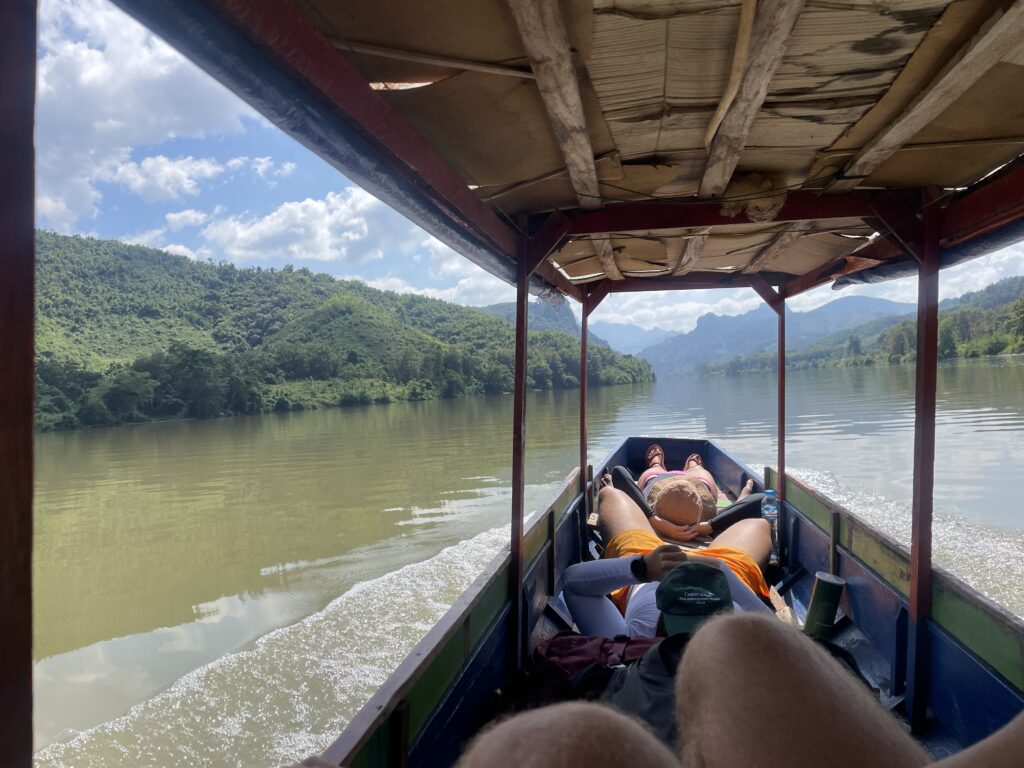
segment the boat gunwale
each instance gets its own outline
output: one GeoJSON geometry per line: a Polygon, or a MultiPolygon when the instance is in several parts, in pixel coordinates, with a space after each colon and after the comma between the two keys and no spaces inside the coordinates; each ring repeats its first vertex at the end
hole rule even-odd
{"type": "MultiPolygon", "coordinates": [[[[1009,686],[1024,696],[1024,620],[1009,611],[944,567],[932,564],[933,578],[932,582],[933,610],[930,620],[1009,686]],[[951,622],[965,608],[976,609],[1010,640],[1016,640],[1016,652],[1003,651],[999,659],[999,649],[979,647],[977,639],[965,635],[958,624],[951,622]]],[[[857,561],[906,601],[909,596],[910,566],[910,549],[833,500],[791,475],[786,474],[786,503],[828,537],[831,533],[830,527],[824,526],[813,512],[797,505],[792,497],[804,494],[827,511],[838,515],[840,527],[836,546],[857,561]],[[890,566],[895,565],[901,577],[898,584],[879,567],[878,559],[856,546],[855,531],[881,547],[880,555],[890,566]],[[791,495],[791,489],[799,493],[791,495]]],[[[773,486],[777,484],[778,474],[772,467],[765,467],[765,480],[773,486]]]]}
{"type": "MultiPolygon", "coordinates": [[[[494,557],[437,622],[406,656],[385,682],[348,722],[340,735],[322,754],[322,759],[333,764],[349,765],[396,709],[397,705],[424,675],[433,661],[466,624],[475,608],[481,603],[488,590],[506,574],[511,561],[511,550],[503,550],[494,557]]],[[[576,491],[558,514],[556,524],[560,523],[579,501],[579,467],[572,469],[548,502],[532,515],[524,531],[524,542],[538,529],[546,530],[549,514],[575,485],[576,491]]],[[[471,660],[477,650],[474,646],[466,655],[465,662],[471,660]]],[[[419,733],[409,733],[409,745],[414,744],[419,733]]],[[[501,611],[488,622],[500,616],[501,611]]],[[[525,566],[524,571],[529,569],[531,564],[525,566]]]]}

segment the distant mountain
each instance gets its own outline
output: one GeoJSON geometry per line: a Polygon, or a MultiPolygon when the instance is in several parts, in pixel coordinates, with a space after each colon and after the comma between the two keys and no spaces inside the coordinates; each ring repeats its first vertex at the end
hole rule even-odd
{"type": "MultiPolygon", "coordinates": [[[[971,358],[1024,353],[1024,275],[1005,279],[984,289],[940,302],[937,352],[940,359],[971,358]]],[[[867,366],[913,362],[916,357],[916,310],[900,316],[884,317],[834,333],[808,345],[788,349],[786,361],[788,370],[812,370],[826,367],[867,366]]],[[[777,351],[770,345],[766,350],[702,365],[697,374],[704,376],[739,375],[770,372],[777,369],[777,351]]]]}
{"type": "MultiPolygon", "coordinates": [[[[640,357],[650,362],[657,376],[689,375],[696,372],[700,366],[760,352],[775,344],[777,337],[776,316],[770,308],[765,305],[743,315],[729,317],[710,314],[700,317],[694,330],[668,338],[641,351],[640,357]]],[[[875,321],[891,320],[894,324],[914,309],[914,305],[861,296],[850,296],[838,299],[814,310],[802,313],[787,311],[787,347],[794,350],[838,333],[875,321]]]]}
{"type": "MultiPolygon", "coordinates": [[[[528,323],[530,331],[557,331],[567,333],[579,338],[580,334],[580,327],[574,314],[567,303],[558,308],[539,300],[530,302],[528,316],[528,323]]],[[[496,304],[479,307],[480,311],[511,323],[515,323],[515,302],[510,302],[496,304]]],[[[589,339],[591,343],[606,346],[610,344],[595,333],[592,327],[589,333],[589,339]]]]}
{"type": "Polygon", "coordinates": [[[627,354],[636,354],[647,347],[654,345],[672,336],[676,335],[674,331],[657,328],[647,330],[637,325],[598,321],[590,323],[590,328],[592,332],[607,340],[608,344],[616,351],[627,354]]]}

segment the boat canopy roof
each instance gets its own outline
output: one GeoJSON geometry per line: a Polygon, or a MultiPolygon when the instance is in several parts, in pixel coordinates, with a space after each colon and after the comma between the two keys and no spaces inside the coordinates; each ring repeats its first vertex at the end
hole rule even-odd
{"type": "Polygon", "coordinates": [[[923,210],[941,208],[940,263],[945,266],[1024,238],[1024,169],[1024,0],[429,0],[304,0],[261,5],[235,0],[186,0],[173,4],[115,0],[339,169],[461,253],[501,278],[514,282],[517,263],[527,259],[536,284],[581,299],[595,292],[774,284],[787,296],[838,279],[871,281],[916,272],[923,210]]]}

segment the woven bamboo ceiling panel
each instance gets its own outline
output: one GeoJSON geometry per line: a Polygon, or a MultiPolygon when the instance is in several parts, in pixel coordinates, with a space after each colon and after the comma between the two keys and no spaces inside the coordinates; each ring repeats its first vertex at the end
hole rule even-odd
{"type": "Polygon", "coordinates": [[[862,248],[880,227],[872,218],[779,223],[748,211],[745,201],[804,189],[826,194],[966,186],[1024,151],[1024,0],[562,0],[423,0],[296,0],[305,14],[445,157],[484,201],[503,217],[598,208],[622,201],[689,198],[733,203],[735,222],[696,230],[633,231],[567,241],[549,258],[573,282],[685,274],[689,271],[807,273],[862,248]]]}

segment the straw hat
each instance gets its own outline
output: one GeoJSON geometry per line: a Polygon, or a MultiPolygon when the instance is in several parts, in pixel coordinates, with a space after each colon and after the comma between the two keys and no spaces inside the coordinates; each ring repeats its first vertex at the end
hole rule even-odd
{"type": "Polygon", "coordinates": [[[706,484],[694,478],[681,475],[671,475],[655,482],[648,494],[648,502],[658,516],[676,525],[690,525],[711,519],[716,514],[716,501],[706,484]]]}

